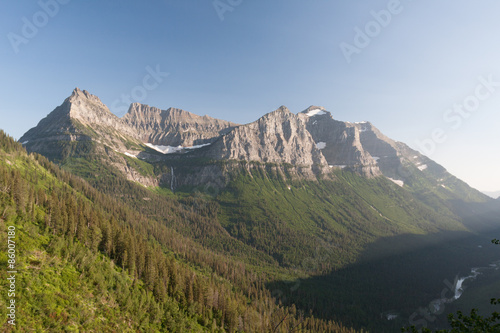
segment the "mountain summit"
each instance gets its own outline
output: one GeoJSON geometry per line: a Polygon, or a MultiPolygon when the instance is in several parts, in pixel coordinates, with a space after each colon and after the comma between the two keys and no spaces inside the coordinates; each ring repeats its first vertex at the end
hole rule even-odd
{"type": "Polygon", "coordinates": [[[106,143],[114,147],[124,148],[116,143],[116,138],[125,137],[136,138],[137,136],[134,130],[130,128],[119,118],[111,112],[106,105],[104,105],[98,97],[89,93],[88,91],[75,88],[70,96],[59,106],[46,117],[41,120],[37,126],[31,129],[21,137],[20,141],[30,149],[37,151],[44,151],[52,149],[52,145],[60,141],[73,141],[96,140],[100,142],[106,143]]]}
{"type": "Polygon", "coordinates": [[[334,120],[331,114],[322,107],[311,106],[299,114],[303,119],[317,146],[322,152],[331,167],[338,167],[340,168],[349,167],[368,177],[378,176],[381,175],[376,162],[371,156],[363,147],[360,138],[361,128],[354,124],[334,120]]]}
{"type": "Polygon", "coordinates": [[[306,129],[306,125],[299,117],[288,110],[284,105],[276,110],[265,115],[256,121],[246,125],[238,126],[225,135],[221,136],[209,149],[207,156],[217,159],[234,160],[257,161],[265,163],[286,163],[298,166],[304,166],[321,165],[326,166],[327,162],[317,147],[311,135],[306,129]]]}

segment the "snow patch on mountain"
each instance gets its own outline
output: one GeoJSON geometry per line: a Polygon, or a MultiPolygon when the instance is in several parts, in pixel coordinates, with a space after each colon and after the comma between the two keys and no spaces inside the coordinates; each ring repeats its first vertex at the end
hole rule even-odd
{"type": "Polygon", "coordinates": [[[317,149],[321,149],[320,150],[325,148],[326,146],[326,142],[320,142],[316,143],[316,145],[317,149]]]}
{"type": "Polygon", "coordinates": [[[171,146],[155,145],[148,143],[145,145],[155,150],[164,154],[168,154],[177,153],[183,151],[183,150],[196,149],[206,146],[210,145],[211,143],[204,144],[188,147],[176,146],[178,147],[171,146]]]}
{"type": "Polygon", "coordinates": [[[404,185],[404,181],[400,180],[392,179],[394,178],[386,177],[390,180],[401,187],[405,186],[404,185]]]}
{"type": "Polygon", "coordinates": [[[137,158],[137,156],[129,153],[128,152],[124,152],[125,155],[133,158],[137,158]]]}
{"type": "Polygon", "coordinates": [[[315,116],[318,115],[322,115],[326,114],[326,112],[320,109],[314,109],[309,111],[305,114],[309,117],[315,116]]]}
{"type": "Polygon", "coordinates": [[[346,165],[329,165],[330,168],[334,168],[334,167],[338,168],[343,169],[348,166],[346,165]]]}

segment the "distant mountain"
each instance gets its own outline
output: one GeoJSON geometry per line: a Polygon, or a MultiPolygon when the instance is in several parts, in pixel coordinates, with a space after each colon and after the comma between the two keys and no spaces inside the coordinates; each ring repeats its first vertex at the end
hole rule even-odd
{"type": "Polygon", "coordinates": [[[354,124],[334,120],[330,112],[327,112],[323,107],[312,106],[298,114],[307,125],[307,129],[311,134],[317,146],[325,157],[330,167],[337,168],[343,168],[348,167],[368,177],[381,175],[376,161],[364,148],[360,140],[360,127],[354,124]]]}
{"type": "Polygon", "coordinates": [[[496,199],[500,199],[500,191],[483,191],[484,194],[487,195],[492,198],[496,199]]]}
{"type": "Polygon", "coordinates": [[[68,98],[45,118],[41,120],[37,126],[31,129],[21,137],[20,142],[31,149],[42,152],[51,153],[59,148],[52,146],[62,141],[79,141],[94,140],[116,149],[122,150],[126,150],[125,141],[131,141],[137,144],[141,143],[138,139],[137,133],[119,118],[109,111],[106,105],[104,105],[98,97],[76,88],[68,98]]]}

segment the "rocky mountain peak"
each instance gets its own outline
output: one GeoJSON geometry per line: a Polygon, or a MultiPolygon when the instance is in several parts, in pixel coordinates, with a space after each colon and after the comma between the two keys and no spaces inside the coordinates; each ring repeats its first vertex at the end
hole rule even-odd
{"type": "Polygon", "coordinates": [[[76,87],[75,88],[70,96],[70,98],[79,98],[77,97],[88,99],[100,100],[97,96],[93,95],[86,90],[81,90],[80,88],[76,87]]]}
{"type": "Polygon", "coordinates": [[[141,127],[150,126],[156,130],[159,130],[158,126],[159,127],[162,121],[162,110],[158,108],[143,104],[137,103],[131,104],[127,113],[123,116],[122,120],[129,125],[133,127],[141,127]]]}
{"type": "Polygon", "coordinates": [[[133,141],[140,145],[140,143],[136,138],[135,132],[110,111],[97,96],[90,94],[88,91],[75,88],[72,93],[61,105],[57,107],[35,127],[31,129],[21,138],[21,142],[25,142],[29,150],[41,152],[45,152],[48,154],[56,153],[59,142],[72,141],[83,141],[94,140],[98,142],[105,142],[114,149],[122,149],[124,146],[121,141],[133,141]]]}
{"type": "Polygon", "coordinates": [[[104,125],[119,129],[126,130],[127,134],[131,134],[129,130],[123,127],[123,125],[119,118],[111,112],[105,104],[96,96],[89,93],[88,91],[75,88],[70,97],[69,96],[62,105],[67,108],[70,118],[80,121],[83,125],[92,125],[90,124],[104,125]]]}
{"type": "Polygon", "coordinates": [[[207,156],[217,159],[253,161],[268,163],[287,163],[309,169],[313,166],[326,166],[327,162],[316,145],[303,120],[297,115],[289,111],[286,107],[282,106],[276,110],[265,115],[256,121],[249,124],[238,126],[216,141],[210,147],[207,152],[207,156]]]}
{"type": "Polygon", "coordinates": [[[312,105],[297,115],[306,123],[307,129],[312,136],[317,146],[321,151],[331,168],[343,168],[347,167],[367,176],[371,177],[380,175],[380,171],[376,165],[376,161],[372,159],[369,153],[362,146],[360,137],[361,129],[358,125],[347,122],[338,121],[333,118],[330,112],[326,111],[323,107],[312,105]]]}
{"type": "Polygon", "coordinates": [[[257,120],[257,122],[261,122],[274,121],[278,119],[287,119],[290,117],[296,116],[285,106],[283,105],[278,108],[277,109],[270,112],[269,112],[257,120]]]}
{"type": "Polygon", "coordinates": [[[280,119],[287,119],[291,117],[296,116],[285,106],[280,106],[279,108],[266,114],[257,120],[257,122],[261,122],[272,121],[280,119]]]}
{"type": "Polygon", "coordinates": [[[291,112],[286,106],[282,105],[279,108],[271,112],[272,114],[272,112],[283,113],[291,113],[291,112]]]}

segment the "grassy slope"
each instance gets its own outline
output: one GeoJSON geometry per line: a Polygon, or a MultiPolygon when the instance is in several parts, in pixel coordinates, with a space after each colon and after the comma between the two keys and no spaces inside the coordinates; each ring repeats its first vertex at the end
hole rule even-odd
{"type": "MultiPolygon", "coordinates": [[[[183,234],[220,253],[228,254],[253,265],[253,268],[290,279],[301,277],[300,299],[288,298],[307,311],[312,307],[320,317],[350,319],[354,325],[368,326],[395,303],[379,301],[391,287],[398,293],[408,292],[405,280],[416,266],[427,276],[414,291],[415,301],[404,305],[405,311],[433,296],[433,292],[441,287],[443,278],[452,278],[458,263],[447,259],[463,256],[467,251],[455,250],[458,244],[438,246],[450,235],[439,231],[467,231],[456,212],[457,203],[466,198],[470,204],[481,203],[481,198],[473,195],[461,196],[449,189],[467,192],[462,182],[452,178],[447,180],[448,189],[437,186],[434,180],[415,170],[410,188],[402,189],[383,178],[368,180],[346,171],[335,172],[336,180],[315,182],[290,180],[272,176],[256,168],[251,174],[237,173],[229,186],[218,193],[215,201],[208,195],[197,193],[172,194],[167,190],[154,190],[159,195],[150,202],[142,202],[135,207],[139,209],[147,209],[163,200],[176,201],[197,213],[208,216],[205,220],[177,221],[171,226],[183,234]],[[306,301],[313,294],[321,304],[327,298],[343,303],[350,298],[352,306],[337,308],[328,305],[328,311],[320,311],[306,301]],[[362,301],[367,291],[366,274],[374,277],[373,284],[385,282],[378,292],[362,301]],[[324,287],[342,284],[341,293],[324,293],[324,287]],[[215,203],[221,205],[216,213],[204,213],[205,208],[215,203]],[[440,260],[448,263],[443,274],[439,275],[440,260]],[[408,238],[406,235],[436,235],[431,237],[408,238]],[[427,259],[433,259],[431,267],[424,267],[427,259]],[[433,269],[437,274],[426,274],[425,269],[433,269]],[[433,258],[432,251],[444,253],[433,258]],[[345,291],[351,281],[352,292],[345,291]],[[369,302],[378,302],[377,306],[370,306],[369,302]],[[389,256],[395,253],[401,253],[396,258],[389,256]],[[197,228],[209,228],[198,233],[197,228]],[[278,265],[289,269],[283,271],[278,265]],[[361,259],[360,266],[354,264],[361,259]],[[425,245],[432,250],[422,249],[425,245]],[[392,286],[387,281],[396,282],[392,286]]],[[[65,167],[89,179],[94,179],[96,185],[109,178],[120,178],[113,171],[83,157],[65,158],[65,167]]],[[[137,197],[126,198],[123,194],[125,202],[136,206],[137,197]]],[[[290,285],[278,287],[271,282],[270,290],[286,290],[290,285]]],[[[469,220],[467,226],[473,226],[478,220],[469,220]]],[[[114,190],[119,193],[123,188],[118,184],[114,190]]],[[[161,212],[153,212],[160,222],[161,212]]],[[[394,293],[392,300],[402,301],[394,293]]],[[[162,167],[155,164],[156,171],[162,167]]]]}
{"type": "MultiPolygon", "coordinates": [[[[18,261],[18,330],[23,331],[27,326],[42,331],[82,331],[97,332],[116,331],[235,332],[237,328],[244,331],[267,332],[284,318],[276,332],[285,332],[295,325],[305,332],[355,332],[336,323],[303,316],[299,310],[277,306],[269,291],[265,290],[259,276],[244,265],[231,259],[203,249],[200,245],[164,227],[161,221],[146,220],[137,212],[99,193],[80,180],[60,170],[42,158],[42,163],[34,155],[29,155],[9,138],[0,137],[0,175],[3,183],[11,173],[16,186],[8,189],[0,187],[1,226],[15,225],[18,231],[19,244],[18,261]],[[119,239],[128,235],[133,236],[133,243],[141,247],[136,258],[137,267],[142,256],[144,270],[140,273],[125,261],[126,252],[120,251],[118,246],[124,246],[119,239]],[[78,218],[78,229],[68,228],[72,214],[66,215],[64,209],[74,213],[78,210],[67,208],[72,202],[82,206],[85,220],[78,218]],[[6,141],[14,150],[6,153],[2,148],[6,141]],[[115,244],[107,249],[112,234],[115,244]],[[88,230],[82,229],[83,223],[91,225],[88,230]],[[135,272],[140,276],[130,276],[128,272],[135,272]],[[166,285],[168,290],[156,289],[166,285]],[[44,196],[40,205],[35,202],[44,196]],[[162,274],[156,278],[147,275],[162,274]],[[138,240],[143,237],[149,240],[138,240]]],[[[179,211],[187,222],[192,218],[202,223],[209,221],[191,209],[179,211]]],[[[133,189],[123,194],[143,198],[144,192],[137,192],[136,185],[127,182],[133,189]]],[[[153,199],[155,193],[167,204],[165,197],[153,190],[145,190],[153,199]]],[[[0,291],[2,303],[7,301],[7,293],[2,284],[0,291]]],[[[0,261],[4,266],[6,257],[2,254],[0,261]]],[[[166,216],[175,223],[175,216],[166,216]]],[[[230,250],[232,244],[222,244],[230,250]]],[[[0,272],[5,279],[5,269],[0,272]]]]}
{"type": "Polygon", "coordinates": [[[275,257],[285,266],[297,266],[306,258],[315,253],[317,246],[323,243],[330,245],[332,251],[331,256],[336,258],[330,265],[337,268],[355,261],[365,246],[381,237],[399,235],[407,233],[416,234],[434,233],[443,230],[467,230],[464,226],[450,215],[440,214],[416,200],[414,196],[383,178],[368,180],[349,172],[337,171],[335,181],[295,181],[270,177],[256,170],[251,174],[241,174],[216,198],[221,206],[221,215],[219,219],[224,227],[235,237],[275,257]]]}
{"type": "MultiPolygon", "coordinates": [[[[383,178],[368,180],[349,172],[337,171],[335,181],[310,182],[281,179],[255,171],[250,175],[240,174],[217,198],[221,206],[220,222],[233,236],[273,256],[283,265],[309,272],[312,276],[291,282],[276,281],[268,285],[270,289],[283,291],[283,299],[303,309],[313,309],[316,315],[326,318],[334,318],[358,327],[376,329],[382,327],[388,331],[398,331],[400,326],[407,325],[411,313],[437,296],[443,287],[443,279],[453,280],[455,274],[479,264],[486,264],[496,258],[496,251],[478,251],[477,244],[489,244],[489,236],[475,234],[462,221],[473,227],[481,223],[481,219],[493,216],[464,219],[454,213],[452,200],[458,200],[456,193],[430,185],[431,179],[421,176],[420,180],[424,185],[403,189],[383,178]],[[381,318],[381,314],[395,310],[399,315],[398,320],[389,322],[381,318]],[[426,201],[420,200],[424,187],[428,191],[426,201]]],[[[481,203],[481,197],[471,196],[469,204],[481,203]]],[[[453,179],[457,184],[462,187],[461,181],[453,179]]]]}
{"type": "MultiPolygon", "coordinates": [[[[6,282],[7,274],[6,265],[8,260],[6,250],[7,226],[16,226],[16,268],[18,272],[16,281],[17,323],[15,328],[3,322],[2,331],[24,331],[29,328],[39,331],[53,332],[58,331],[83,331],[93,332],[120,331],[131,332],[139,330],[152,331],[161,331],[162,323],[158,321],[162,316],[163,311],[172,310],[172,321],[181,327],[196,331],[202,331],[196,320],[182,313],[173,300],[164,303],[172,307],[159,308],[151,292],[146,289],[140,280],[136,280],[104,256],[91,251],[80,243],[54,234],[43,227],[46,212],[40,206],[34,205],[35,212],[30,217],[20,211],[20,207],[7,196],[5,192],[0,192],[0,206],[3,213],[0,219],[0,242],[1,246],[0,263],[0,279],[6,282]]],[[[43,168],[31,157],[16,152],[9,154],[0,150],[0,166],[24,174],[36,171],[44,180],[31,185],[38,190],[47,191],[49,185],[64,188],[70,188],[43,168]]],[[[2,284],[0,288],[0,298],[4,304],[8,301],[6,285],[2,284]]],[[[0,310],[0,315],[5,319],[7,310],[3,305],[0,310]]],[[[75,193],[78,197],[83,195],[75,193]]]]}

